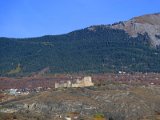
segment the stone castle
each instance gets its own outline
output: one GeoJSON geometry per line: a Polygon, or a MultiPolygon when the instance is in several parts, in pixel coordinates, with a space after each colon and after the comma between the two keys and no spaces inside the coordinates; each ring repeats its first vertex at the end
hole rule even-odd
{"type": "Polygon", "coordinates": [[[72,83],[70,80],[64,83],[55,83],[55,88],[64,88],[77,87],[85,87],[94,86],[94,82],[93,84],[92,79],[90,76],[86,76],[88,77],[85,77],[82,79],[81,80],[77,79],[75,83],[72,83]]]}

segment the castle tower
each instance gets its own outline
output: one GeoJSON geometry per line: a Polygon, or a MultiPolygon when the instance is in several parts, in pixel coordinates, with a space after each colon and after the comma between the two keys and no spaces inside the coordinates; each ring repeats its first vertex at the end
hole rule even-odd
{"type": "Polygon", "coordinates": [[[90,86],[94,86],[94,82],[93,84],[91,76],[88,76],[83,78],[84,85],[85,87],[90,86]]]}
{"type": "Polygon", "coordinates": [[[55,83],[55,88],[59,88],[59,83],[55,83]]]}

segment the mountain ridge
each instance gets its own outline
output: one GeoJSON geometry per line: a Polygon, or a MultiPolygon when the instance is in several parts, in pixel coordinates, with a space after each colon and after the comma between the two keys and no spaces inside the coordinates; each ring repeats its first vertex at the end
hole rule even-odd
{"type": "MultiPolygon", "coordinates": [[[[113,72],[123,71],[130,72],[160,72],[160,66],[158,62],[160,59],[160,51],[158,48],[158,44],[152,44],[155,42],[151,38],[149,31],[145,31],[141,32],[143,29],[136,28],[141,31],[133,31],[134,35],[130,35],[130,33],[126,31],[125,27],[127,23],[121,22],[111,25],[100,25],[88,27],[80,30],[73,31],[69,33],[60,35],[48,35],[40,37],[18,39],[14,38],[0,38],[0,57],[1,55],[0,64],[0,76],[11,76],[7,73],[14,73],[18,65],[20,67],[18,73],[12,75],[28,75],[34,72],[37,72],[49,66],[51,73],[73,73],[82,72],[86,73],[113,72]]],[[[157,33],[157,40],[158,38],[159,35],[157,33]]],[[[153,35],[156,33],[152,33],[153,35]]]]}

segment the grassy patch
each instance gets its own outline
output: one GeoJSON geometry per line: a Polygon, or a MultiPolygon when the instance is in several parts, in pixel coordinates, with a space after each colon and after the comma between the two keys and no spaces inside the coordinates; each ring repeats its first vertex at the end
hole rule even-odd
{"type": "Polygon", "coordinates": [[[15,74],[19,73],[19,71],[20,73],[22,69],[21,68],[20,64],[18,64],[16,68],[8,72],[8,75],[15,74]]]}
{"type": "Polygon", "coordinates": [[[49,46],[53,47],[55,45],[53,43],[49,42],[41,42],[41,44],[45,46],[49,46]]]}
{"type": "Polygon", "coordinates": [[[100,113],[96,113],[93,117],[93,120],[105,120],[105,118],[104,114],[100,113]]]}

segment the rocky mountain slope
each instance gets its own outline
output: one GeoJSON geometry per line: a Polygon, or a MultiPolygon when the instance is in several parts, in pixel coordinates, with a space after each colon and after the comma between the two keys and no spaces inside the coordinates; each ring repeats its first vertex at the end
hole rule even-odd
{"type": "Polygon", "coordinates": [[[159,14],[153,14],[134,18],[128,21],[122,22],[117,23],[112,25],[105,25],[93,26],[83,29],[71,32],[67,34],[59,35],[50,35],[41,37],[33,38],[18,39],[12,38],[0,38],[0,76],[24,76],[33,74],[46,69],[50,73],[92,73],[115,72],[121,71],[132,72],[160,72],[160,63],[159,65],[160,57],[159,41],[160,35],[160,26],[159,22],[160,16],[159,14]]]}
{"type": "MultiPolygon", "coordinates": [[[[145,34],[147,33],[150,39],[151,45],[154,47],[158,47],[160,44],[160,13],[157,13],[153,14],[149,14],[137,17],[135,17],[127,21],[122,21],[115,23],[111,25],[106,25],[104,26],[109,27],[115,29],[119,29],[123,30],[129,34],[129,35],[133,37],[137,37],[139,33],[140,34],[145,34]]],[[[93,27],[89,27],[90,30],[95,30],[96,26],[91,26],[93,27]]]]}
{"type": "Polygon", "coordinates": [[[150,14],[146,15],[133,18],[127,21],[116,23],[118,24],[114,24],[110,27],[117,29],[122,29],[124,30],[132,36],[135,37],[139,34],[143,34],[147,33],[149,35],[151,42],[151,44],[155,47],[160,45],[160,13],[155,13],[157,14],[150,14]]]}

